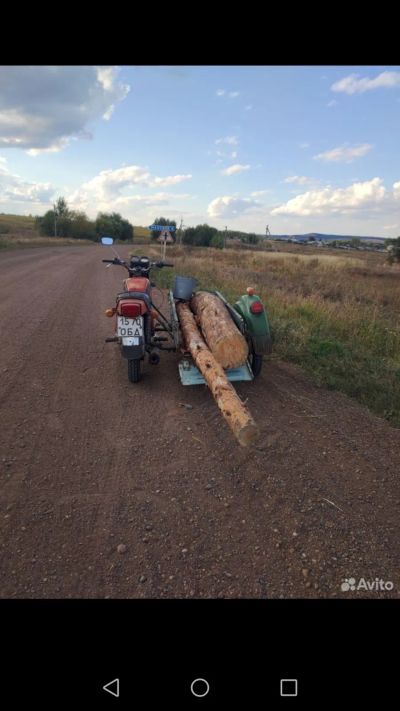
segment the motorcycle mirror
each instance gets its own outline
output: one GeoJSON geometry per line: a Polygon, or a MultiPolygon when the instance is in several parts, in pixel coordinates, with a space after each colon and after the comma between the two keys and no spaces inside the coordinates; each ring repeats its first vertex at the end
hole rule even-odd
{"type": "Polygon", "coordinates": [[[102,244],[105,245],[110,246],[112,245],[114,241],[113,238],[109,237],[102,237],[101,240],[102,244]]]}

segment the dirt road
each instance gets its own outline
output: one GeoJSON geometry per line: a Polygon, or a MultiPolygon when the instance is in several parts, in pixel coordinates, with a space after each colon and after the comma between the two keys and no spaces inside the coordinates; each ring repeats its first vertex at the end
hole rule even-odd
{"type": "Polygon", "coordinates": [[[178,380],[178,355],[164,354],[160,366],[145,365],[143,380],[135,386],[127,381],[127,366],[114,344],[105,344],[112,323],[102,313],[113,301],[125,273],[117,268],[104,269],[105,247],[57,248],[3,252],[0,256],[1,391],[0,472],[0,597],[34,598],[151,597],[399,597],[400,433],[342,395],[314,387],[297,368],[272,360],[257,381],[236,385],[263,432],[257,447],[246,451],[236,444],[205,385],[185,389],[178,380]],[[345,578],[385,581],[386,590],[340,590],[345,578]]]}

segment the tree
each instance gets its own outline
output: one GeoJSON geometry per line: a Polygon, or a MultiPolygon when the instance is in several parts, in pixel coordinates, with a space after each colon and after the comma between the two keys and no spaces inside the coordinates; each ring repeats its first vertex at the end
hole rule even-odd
{"type": "Polygon", "coordinates": [[[209,246],[214,236],[218,234],[218,230],[206,224],[198,225],[193,228],[187,228],[184,233],[183,238],[183,244],[190,244],[196,246],[209,246]]]}
{"type": "Polygon", "coordinates": [[[220,233],[216,233],[212,238],[210,244],[210,246],[215,248],[222,249],[223,249],[224,245],[224,238],[222,234],[220,233]]]}
{"type": "Polygon", "coordinates": [[[52,210],[47,211],[44,216],[37,216],[35,219],[35,228],[39,230],[40,234],[47,236],[55,236],[65,238],[90,239],[92,240],[96,239],[95,223],[89,219],[83,211],[74,211],[69,209],[66,200],[61,196],[54,205],[52,210]]]}
{"type": "Polygon", "coordinates": [[[120,214],[115,212],[113,213],[99,213],[96,219],[95,226],[95,231],[98,236],[109,236],[117,240],[121,240],[125,241],[129,240],[133,240],[133,226],[126,220],[122,218],[120,214]]]}
{"type": "Polygon", "coordinates": [[[53,207],[54,225],[54,236],[67,237],[71,236],[71,222],[72,214],[64,197],[59,197],[53,207]]]}
{"type": "Polygon", "coordinates": [[[241,237],[241,241],[247,244],[250,244],[255,245],[259,243],[260,239],[260,238],[257,234],[253,233],[250,233],[246,234],[241,237]]]}
{"type": "Polygon", "coordinates": [[[55,210],[49,210],[42,216],[36,218],[35,223],[36,228],[38,229],[41,235],[48,236],[55,236],[55,210]]]}
{"type": "Polygon", "coordinates": [[[70,212],[66,201],[63,197],[59,197],[56,203],[55,204],[55,210],[58,217],[68,217],[70,212]]]}
{"type": "Polygon", "coordinates": [[[400,236],[395,239],[391,240],[390,241],[389,248],[390,250],[387,258],[390,264],[392,264],[396,262],[400,262],[400,236]]]}
{"type": "MultiPolygon", "coordinates": [[[[156,225],[165,226],[171,226],[176,227],[174,231],[170,233],[175,243],[176,240],[176,230],[177,224],[175,220],[169,220],[163,217],[159,217],[154,220],[152,224],[156,225]]],[[[159,238],[161,232],[157,230],[151,230],[151,239],[155,240],[159,238]]]]}
{"type": "Polygon", "coordinates": [[[97,235],[94,221],[89,220],[87,216],[84,212],[80,211],[73,211],[71,214],[71,237],[78,239],[85,239],[96,240],[97,235]]]}

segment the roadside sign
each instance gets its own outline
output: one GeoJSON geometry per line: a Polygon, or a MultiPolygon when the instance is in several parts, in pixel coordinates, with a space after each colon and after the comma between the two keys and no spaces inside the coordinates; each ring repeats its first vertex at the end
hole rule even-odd
{"type": "Polygon", "coordinates": [[[147,228],[153,231],[165,231],[172,232],[176,230],[175,226],[167,225],[152,225],[147,228]]]}

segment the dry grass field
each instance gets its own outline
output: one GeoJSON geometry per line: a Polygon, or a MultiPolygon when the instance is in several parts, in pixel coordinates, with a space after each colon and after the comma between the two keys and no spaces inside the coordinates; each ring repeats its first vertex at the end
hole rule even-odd
{"type": "MultiPolygon", "coordinates": [[[[232,249],[220,250],[173,246],[168,248],[167,257],[175,262],[174,273],[197,277],[202,288],[219,288],[232,303],[251,284],[266,304],[274,337],[274,353],[276,357],[299,364],[312,376],[317,384],[340,390],[360,401],[378,414],[400,427],[400,268],[387,265],[384,255],[367,252],[338,253],[333,250],[309,252],[309,248],[296,246],[290,251],[252,251],[232,249]]],[[[165,270],[156,275],[157,284],[167,286],[173,282],[172,270],[165,270]]],[[[160,251],[154,246],[150,250],[158,256],[160,251]]]]}
{"type": "Polygon", "coordinates": [[[34,217],[18,215],[0,214],[0,249],[14,249],[38,247],[63,246],[73,245],[75,246],[93,244],[88,240],[84,240],[56,238],[41,236],[35,228],[35,222],[34,217]]]}
{"type": "Polygon", "coordinates": [[[2,248],[7,249],[40,247],[75,246],[80,246],[93,245],[94,243],[89,240],[84,240],[69,238],[55,238],[38,236],[36,237],[26,237],[18,235],[13,235],[5,237],[0,235],[0,249],[2,248]]]}
{"type": "Polygon", "coordinates": [[[134,226],[134,244],[146,244],[146,245],[150,243],[150,236],[151,234],[149,229],[145,227],[138,226],[134,226]]]}

